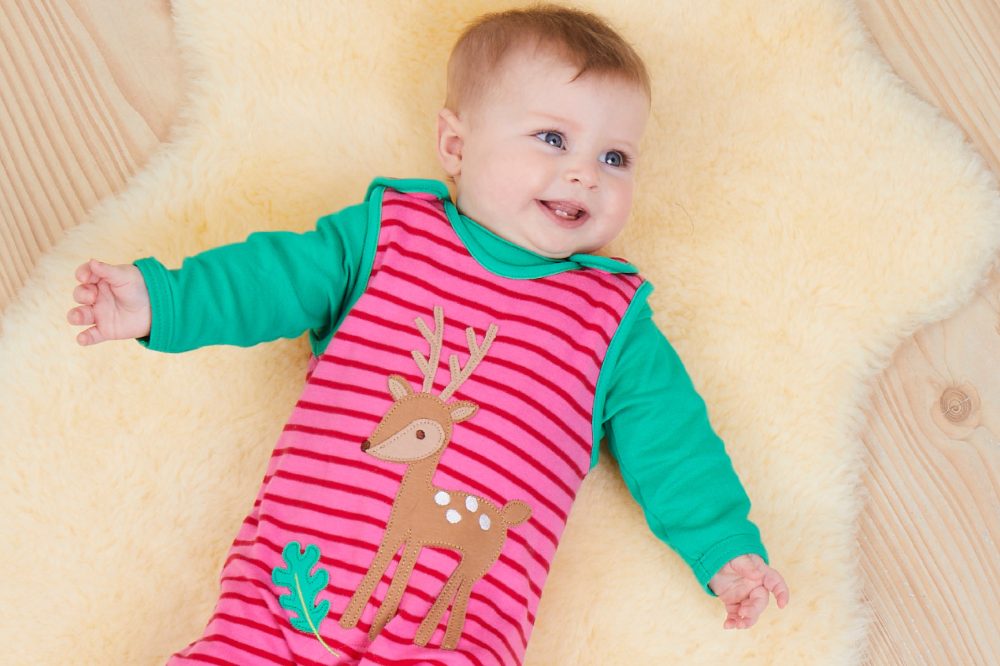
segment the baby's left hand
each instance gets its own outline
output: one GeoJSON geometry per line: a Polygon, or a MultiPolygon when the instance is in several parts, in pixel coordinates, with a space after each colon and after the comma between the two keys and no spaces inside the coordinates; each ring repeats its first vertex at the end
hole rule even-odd
{"type": "Polygon", "coordinates": [[[709,586],[726,606],[727,616],[724,625],[725,629],[737,628],[742,629],[752,627],[768,604],[770,594],[774,594],[779,608],[785,608],[789,599],[789,590],[782,576],[766,564],[761,557],[755,554],[747,554],[735,558],[722,567],[709,582],[709,586]]]}

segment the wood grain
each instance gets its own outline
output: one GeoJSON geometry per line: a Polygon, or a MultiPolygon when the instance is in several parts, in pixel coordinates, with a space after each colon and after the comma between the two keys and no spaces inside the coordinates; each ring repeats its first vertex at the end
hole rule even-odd
{"type": "MultiPolygon", "coordinates": [[[[1000,551],[1000,275],[995,275],[973,302],[950,320],[923,329],[897,351],[890,367],[871,384],[873,399],[863,439],[871,462],[864,482],[869,498],[859,528],[865,596],[874,614],[868,662],[874,664],[995,664],[1000,660],[1000,551]]],[[[38,258],[104,196],[117,192],[167,138],[182,99],[183,84],[168,0],[4,0],[0,5],[0,288],[0,310],[10,301],[38,258]]],[[[996,0],[858,0],[863,19],[888,60],[913,89],[961,126],[996,174],[1000,172],[1000,2],[996,0]]]]}
{"type": "Polygon", "coordinates": [[[975,147],[987,161],[994,174],[1000,174],[1000,44],[1000,0],[857,0],[865,24],[896,72],[909,83],[917,94],[935,105],[964,130],[975,147]]]}
{"type": "Polygon", "coordinates": [[[860,527],[867,600],[874,611],[875,625],[871,636],[870,664],[996,664],[1000,651],[996,624],[1000,614],[1000,448],[1000,339],[1000,279],[996,275],[990,286],[956,316],[939,324],[925,327],[896,352],[892,364],[873,385],[874,402],[864,439],[870,458],[866,484],[870,497],[860,527]],[[970,345],[970,333],[977,335],[970,345]]]}
{"type": "MultiPolygon", "coordinates": [[[[869,664],[1000,664],[1000,443],[1000,275],[994,274],[969,305],[949,320],[924,328],[898,349],[891,364],[871,385],[873,399],[864,440],[870,461],[864,482],[869,498],[859,526],[866,600],[872,609],[874,622],[869,639],[869,664]]],[[[995,0],[859,0],[863,20],[888,60],[917,94],[938,107],[963,129],[996,175],[1000,170],[1000,4],[995,0]]]]}
{"type": "Polygon", "coordinates": [[[5,0],[0,5],[0,217],[0,310],[10,302],[40,256],[70,228],[80,223],[98,200],[119,191],[165,139],[181,101],[182,83],[168,0],[147,0],[121,3],[95,0],[5,0]]]}

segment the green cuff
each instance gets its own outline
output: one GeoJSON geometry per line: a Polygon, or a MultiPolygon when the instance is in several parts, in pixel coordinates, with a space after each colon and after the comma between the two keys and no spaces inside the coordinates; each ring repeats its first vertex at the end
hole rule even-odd
{"type": "Polygon", "coordinates": [[[143,275],[149,296],[151,315],[151,326],[149,335],[136,339],[139,344],[149,349],[157,351],[168,351],[168,346],[173,337],[173,317],[169,305],[169,294],[170,288],[167,270],[159,261],[152,257],[147,257],[133,262],[143,275]]]}
{"type": "Polygon", "coordinates": [[[712,547],[691,565],[692,570],[705,591],[712,596],[717,596],[710,588],[708,584],[712,577],[726,564],[733,559],[745,554],[756,554],[762,557],[765,563],[769,563],[768,555],[760,539],[753,535],[737,535],[727,538],[712,547]]]}

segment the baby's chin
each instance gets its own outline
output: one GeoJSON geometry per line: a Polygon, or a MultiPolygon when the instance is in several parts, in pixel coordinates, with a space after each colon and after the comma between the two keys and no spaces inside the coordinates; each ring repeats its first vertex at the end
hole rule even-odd
{"type": "Polygon", "coordinates": [[[540,244],[529,247],[535,253],[550,259],[559,260],[564,260],[575,254],[583,254],[592,252],[588,245],[545,245],[540,244]]]}

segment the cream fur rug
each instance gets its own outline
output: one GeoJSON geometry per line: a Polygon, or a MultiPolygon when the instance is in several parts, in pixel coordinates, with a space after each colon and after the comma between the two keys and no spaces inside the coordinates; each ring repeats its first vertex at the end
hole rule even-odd
{"type": "MultiPolygon", "coordinates": [[[[654,106],[633,225],[611,250],[636,262],[657,287],[652,300],[658,321],[682,355],[747,486],[772,559],[792,586],[792,604],[782,613],[773,606],[750,632],[723,632],[721,604],[702,593],[680,560],[651,535],[607,454],[582,491],[550,578],[528,655],[528,664],[854,664],[861,660],[866,627],[855,538],[865,381],[886,364],[895,345],[922,324],[945,317],[970,296],[1000,245],[1000,201],[985,168],[954,127],[906,90],[871,45],[852,6],[840,0],[747,0],[738,2],[625,0],[589,6],[611,19],[647,58],[654,81],[654,106]]],[[[4,315],[0,349],[1,565],[5,575],[0,635],[5,664],[155,664],[199,635],[214,606],[218,570],[237,527],[252,502],[268,456],[301,387],[308,350],[303,338],[248,349],[212,348],[178,356],[156,354],[126,342],[79,349],[63,315],[72,304],[73,268],[91,255],[119,263],[152,253],[174,267],[183,256],[264,229],[307,229],[322,214],[359,201],[372,176],[438,177],[432,119],[443,97],[446,54],[464,22],[497,2],[269,2],[177,0],[176,27],[191,81],[189,100],[169,144],[121,196],[104,203],[41,262],[19,299],[4,315]]]]}

